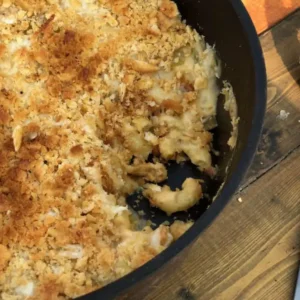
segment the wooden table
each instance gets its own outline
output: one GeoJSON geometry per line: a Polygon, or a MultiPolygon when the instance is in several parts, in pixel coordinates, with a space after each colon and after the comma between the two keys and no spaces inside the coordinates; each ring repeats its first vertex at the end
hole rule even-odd
{"type": "Polygon", "coordinates": [[[244,0],[259,33],[266,61],[268,80],[268,105],[263,134],[255,160],[242,186],[241,190],[215,221],[186,252],[182,262],[168,265],[122,297],[122,299],[139,300],[173,299],[182,300],[288,300],[293,298],[300,257],[300,83],[300,9],[300,0],[244,0]]]}

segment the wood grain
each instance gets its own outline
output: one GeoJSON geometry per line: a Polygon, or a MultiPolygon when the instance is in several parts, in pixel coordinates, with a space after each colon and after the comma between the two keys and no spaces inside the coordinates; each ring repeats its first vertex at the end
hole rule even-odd
{"type": "Polygon", "coordinates": [[[264,129],[264,134],[253,167],[248,176],[241,194],[235,197],[242,197],[243,203],[233,199],[217,219],[181,257],[182,261],[170,263],[133,289],[122,295],[121,299],[139,300],[143,299],[154,300],[158,299],[185,300],[292,300],[300,257],[300,133],[300,91],[299,44],[297,38],[297,31],[300,27],[300,10],[262,36],[261,40],[266,60],[269,80],[268,85],[268,109],[264,129]],[[281,109],[290,114],[284,121],[278,117],[281,109]]]}
{"type": "Polygon", "coordinates": [[[266,30],[272,26],[276,23],[284,19],[287,15],[291,13],[295,10],[300,7],[300,0],[243,0],[244,3],[249,13],[253,20],[256,27],[258,33],[261,33],[266,30]]]}

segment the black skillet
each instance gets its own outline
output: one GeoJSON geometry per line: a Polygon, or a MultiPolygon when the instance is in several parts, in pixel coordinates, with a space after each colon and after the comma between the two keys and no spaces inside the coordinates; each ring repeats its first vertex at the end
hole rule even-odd
{"type": "Polygon", "coordinates": [[[239,135],[236,148],[232,153],[228,148],[227,141],[230,135],[231,128],[228,115],[223,110],[223,99],[219,98],[218,113],[218,118],[219,127],[214,130],[215,148],[220,151],[220,156],[214,158],[214,162],[219,165],[220,170],[216,179],[211,180],[190,163],[182,165],[171,163],[168,168],[168,179],[167,184],[173,188],[180,187],[185,178],[190,177],[205,179],[205,198],[201,200],[199,204],[192,208],[188,212],[175,214],[171,217],[167,217],[162,211],[150,207],[147,200],[143,200],[136,204],[137,194],[128,198],[128,204],[137,211],[141,210],[145,211],[145,218],[153,221],[157,226],[167,220],[171,222],[175,219],[192,219],[196,221],[190,230],[166,250],[143,266],[130,274],[82,298],[88,300],[101,299],[106,300],[113,299],[127,289],[146,277],[179,253],[195,239],[207,227],[226,205],[238,187],[250,164],[255,153],[262,127],[266,103],[266,77],[264,61],[258,38],[252,22],[240,0],[176,0],[184,20],[201,34],[205,35],[207,42],[215,45],[222,63],[222,80],[227,80],[232,84],[237,101],[240,120],[239,125],[239,135]],[[215,202],[211,203],[216,194],[215,202]],[[224,172],[228,166],[228,173],[224,172]]]}

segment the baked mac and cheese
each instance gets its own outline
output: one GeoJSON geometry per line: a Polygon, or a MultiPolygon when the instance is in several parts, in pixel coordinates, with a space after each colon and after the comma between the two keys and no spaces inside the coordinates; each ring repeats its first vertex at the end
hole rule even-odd
{"type": "Polygon", "coordinates": [[[0,257],[0,298],[4,300],[39,299],[64,299],[77,297],[101,287],[123,276],[144,264],[167,247],[190,227],[192,223],[175,222],[172,226],[162,225],[154,230],[147,226],[141,230],[135,228],[131,213],[125,201],[126,197],[142,186],[151,204],[170,214],[192,207],[202,196],[201,184],[195,179],[189,178],[183,183],[182,190],[172,191],[167,187],[158,185],[168,177],[164,164],[169,160],[190,160],[204,172],[214,173],[211,158],[212,135],[208,130],[215,126],[216,104],[219,92],[215,82],[220,72],[214,50],[195,31],[181,21],[176,5],[168,0],[2,0],[0,8],[0,257]],[[147,161],[150,154],[154,157],[152,162],[147,161]]]}

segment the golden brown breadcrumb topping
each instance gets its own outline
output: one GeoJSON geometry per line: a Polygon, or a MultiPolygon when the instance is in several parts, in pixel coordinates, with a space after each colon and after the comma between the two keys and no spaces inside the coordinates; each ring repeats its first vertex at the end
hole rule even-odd
{"type": "Polygon", "coordinates": [[[147,226],[142,230],[135,228],[131,213],[126,204],[126,197],[147,182],[156,183],[145,185],[145,195],[149,196],[151,203],[169,213],[188,209],[198,201],[202,194],[200,183],[194,179],[188,179],[180,192],[156,185],[168,177],[163,163],[169,160],[189,159],[202,170],[212,171],[210,155],[212,136],[205,128],[205,121],[214,116],[217,96],[216,77],[219,73],[213,48],[205,44],[204,39],[181,21],[176,5],[168,0],[84,0],[2,0],[0,8],[0,243],[0,298],[4,300],[39,299],[64,299],[77,297],[108,284],[139,267],[162,251],[189,228],[190,224],[178,222],[170,227],[162,225],[154,231],[147,226]],[[155,164],[146,161],[151,153],[157,157],[155,164]],[[189,186],[193,192],[185,196],[189,186]]]}

